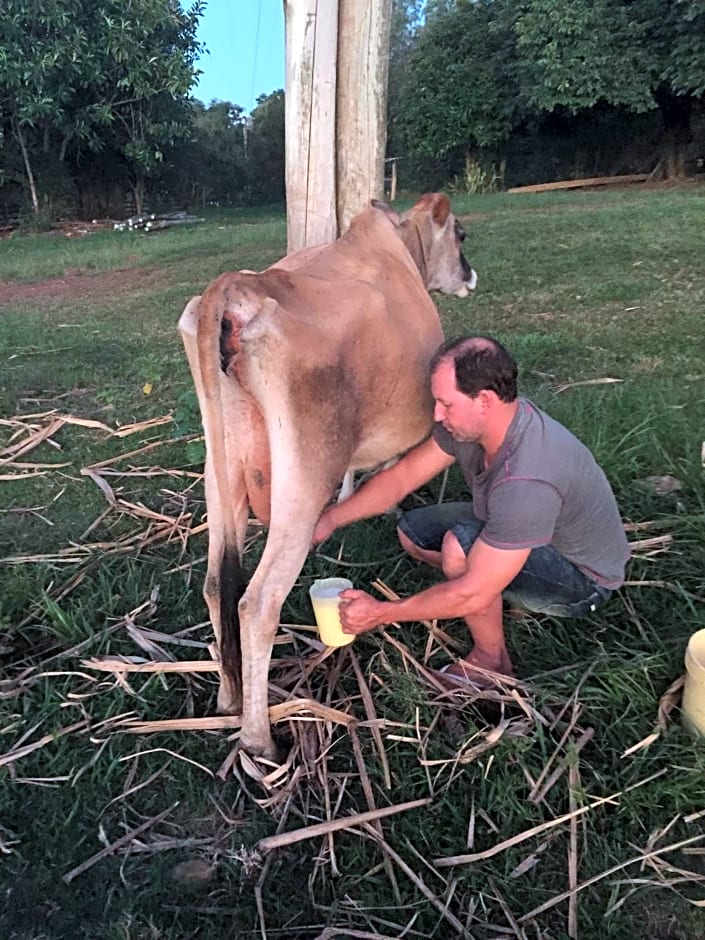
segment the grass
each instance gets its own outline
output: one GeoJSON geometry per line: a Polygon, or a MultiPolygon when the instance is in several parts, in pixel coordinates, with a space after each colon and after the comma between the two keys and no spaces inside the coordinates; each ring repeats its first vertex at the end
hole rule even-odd
{"type": "MultiPolygon", "coordinates": [[[[0,756],[77,723],[79,728],[0,765],[1,936],[21,940],[179,940],[195,937],[443,937],[459,934],[419,885],[419,878],[473,936],[568,937],[568,900],[521,920],[568,888],[568,855],[578,858],[577,927],[581,939],[699,940],[705,932],[703,855],[674,850],[642,863],[624,864],[643,853],[703,835],[703,818],[687,819],[705,809],[705,747],[682,731],[676,709],[653,743],[622,756],[655,729],[660,698],[682,671],[686,638],[705,624],[705,489],[700,461],[705,390],[705,350],[702,333],[705,188],[463,197],[453,203],[468,227],[467,253],[481,280],[473,299],[436,298],[448,335],[471,331],[498,336],[517,354],[522,390],[591,446],[614,485],[625,522],[654,524],[631,538],[671,534],[670,549],[637,552],[620,596],[586,621],[508,620],[509,645],[523,677],[530,677],[538,714],[563,718],[546,723],[509,708],[501,740],[464,764],[458,756],[482,744],[501,716],[496,708],[463,700],[441,707],[402,654],[425,661],[428,631],[416,623],[361,638],[351,647],[380,721],[388,772],[369,726],[359,725],[360,766],[351,733],[329,727],[324,763],[294,749],[300,773],[290,807],[259,805],[271,792],[244,775],[213,776],[233,748],[227,731],[125,734],[114,724],[127,711],[152,720],[215,714],[214,675],[128,675],[123,683],[80,666],[85,657],[112,655],[206,659],[210,634],[201,593],[206,536],[188,534],[202,519],[201,448],[190,378],[175,327],[185,302],[225,268],[260,268],[282,256],[286,239],[283,212],[219,213],[198,226],[152,234],[103,232],[74,240],[51,234],[0,241],[0,286],[15,289],[0,307],[0,419],[56,410],[119,427],[173,413],[177,421],[121,437],[67,423],[23,460],[64,465],[39,476],[0,481],[0,642],[4,663],[0,694],[0,756]],[[382,821],[383,841],[408,868],[395,863],[368,829],[297,843],[258,860],[255,849],[262,836],[368,808],[364,779],[378,807],[433,796],[429,806],[382,821]],[[486,850],[602,796],[619,792],[619,800],[581,815],[573,836],[567,823],[471,864],[436,870],[432,859],[486,850]],[[66,884],[62,877],[116,839],[169,809],[166,819],[66,884]],[[149,445],[149,449],[116,462],[107,480],[119,502],[111,512],[104,494],[81,469],[149,445]],[[542,802],[528,799],[549,761],[566,767],[542,802]],[[658,496],[645,478],[668,473],[681,488],[658,496]],[[176,520],[167,539],[135,506],[176,520]],[[88,542],[97,546],[78,563],[51,555],[88,542]],[[562,387],[609,376],[620,382],[562,387]],[[592,738],[577,750],[578,732],[591,728],[592,738]],[[182,862],[202,865],[185,876],[182,862]],[[139,642],[159,644],[150,655],[139,642]]],[[[315,577],[341,573],[365,588],[378,578],[403,595],[433,582],[431,574],[399,554],[392,515],[353,526],[308,560],[282,612],[283,624],[309,624],[308,586],[315,577]]],[[[309,692],[366,718],[352,653],[340,653],[310,672],[309,692]]],[[[301,722],[282,727],[298,748],[321,728],[301,722]]],[[[276,677],[285,676],[292,644],[277,648],[276,677]]],[[[461,623],[443,623],[450,643],[467,644],[461,623]]],[[[463,493],[458,474],[450,474],[445,498],[463,493]]],[[[249,555],[253,565],[264,539],[255,529],[249,555]]],[[[300,660],[311,652],[298,632],[293,641],[300,660]]],[[[448,655],[434,641],[430,663],[438,666],[448,655]]],[[[436,480],[418,498],[435,498],[441,482],[436,480]]],[[[14,427],[4,424],[0,441],[7,445],[14,427]]]]}

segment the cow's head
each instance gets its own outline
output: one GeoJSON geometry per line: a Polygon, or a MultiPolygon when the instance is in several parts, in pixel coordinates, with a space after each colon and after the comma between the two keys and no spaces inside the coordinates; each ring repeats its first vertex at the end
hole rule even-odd
{"type": "Polygon", "coordinates": [[[461,247],[465,237],[464,228],[451,212],[450,201],[443,193],[425,194],[410,210],[401,215],[384,203],[374,200],[372,205],[382,210],[397,227],[401,238],[418,267],[427,289],[463,297],[476,287],[477,276],[466,260],[461,247]]]}

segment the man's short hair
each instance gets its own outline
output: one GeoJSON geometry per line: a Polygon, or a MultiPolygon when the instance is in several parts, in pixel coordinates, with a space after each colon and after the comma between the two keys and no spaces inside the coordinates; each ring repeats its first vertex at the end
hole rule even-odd
{"type": "Polygon", "coordinates": [[[453,362],[457,388],[465,395],[474,398],[483,390],[490,390],[495,392],[501,401],[509,403],[517,398],[517,380],[518,370],[516,362],[506,348],[494,338],[480,336],[454,338],[443,343],[434,355],[429,366],[432,375],[442,362],[453,362]]]}

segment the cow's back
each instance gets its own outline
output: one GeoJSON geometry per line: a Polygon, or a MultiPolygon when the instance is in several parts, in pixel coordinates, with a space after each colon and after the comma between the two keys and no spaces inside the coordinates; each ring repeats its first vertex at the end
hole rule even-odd
{"type": "Polygon", "coordinates": [[[239,376],[266,411],[272,383],[286,383],[290,399],[295,403],[296,420],[305,436],[312,423],[326,423],[331,449],[336,449],[335,470],[370,468],[408,449],[426,435],[431,427],[432,401],[428,387],[428,360],[443,339],[439,316],[417,270],[391,223],[379,212],[371,209],[360,215],[347,234],[333,244],[294,253],[257,277],[260,293],[274,302],[245,325],[240,335],[242,354],[239,376]]]}

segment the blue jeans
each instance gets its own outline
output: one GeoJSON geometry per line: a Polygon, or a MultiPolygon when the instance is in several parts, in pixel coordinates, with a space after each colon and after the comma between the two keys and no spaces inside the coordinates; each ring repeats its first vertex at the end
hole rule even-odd
{"type": "MultiPolygon", "coordinates": [[[[551,546],[542,546],[532,549],[523,568],[503,591],[503,597],[509,602],[529,611],[560,617],[577,618],[587,616],[608,600],[613,591],[599,585],[551,546]]],[[[471,502],[450,502],[413,509],[403,514],[398,521],[398,528],[416,545],[423,550],[440,552],[444,535],[449,530],[455,535],[466,555],[485,524],[474,516],[471,502]]]]}

